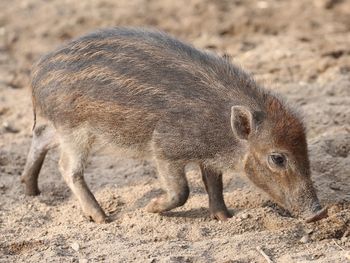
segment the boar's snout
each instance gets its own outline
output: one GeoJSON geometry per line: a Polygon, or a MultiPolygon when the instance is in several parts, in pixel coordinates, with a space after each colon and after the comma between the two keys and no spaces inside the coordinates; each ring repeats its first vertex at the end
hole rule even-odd
{"type": "Polygon", "coordinates": [[[289,209],[295,216],[305,220],[308,223],[317,221],[322,219],[328,216],[327,211],[327,207],[322,208],[322,207],[316,194],[316,192],[312,184],[310,178],[306,184],[302,184],[304,187],[295,188],[299,190],[290,192],[289,199],[289,209]]]}
{"type": "Polygon", "coordinates": [[[326,207],[322,208],[318,200],[317,200],[313,202],[310,208],[303,212],[301,216],[305,221],[306,223],[315,222],[324,218],[328,216],[328,208],[326,207]]]}

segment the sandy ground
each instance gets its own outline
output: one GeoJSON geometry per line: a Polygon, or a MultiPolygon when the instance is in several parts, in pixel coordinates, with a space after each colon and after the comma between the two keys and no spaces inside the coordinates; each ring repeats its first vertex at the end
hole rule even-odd
{"type": "Polygon", "coordinates": [[[273,262],[350,262],[350,154],[350,2],[345,0],[286,1],[201,0],[117,0],[86,1],[60,0],[0,0],[0,245],[0,262],[254,262],[268,262],[256,248],[260,247],[273,262]],[[94,154],[87,167],[86,178],[101,205],[112,219],[112,223],[100,225],[88,221],[83,217],[77,202],[59,174],[57,167],[57,152],[51,152],[47,158],[40,176],[41,195],[37,197],[26,197],[19,180],[31,139],[32,113],[28,84],[31,64],[42,55],[65,41],[99,27],[118,25],[142,25],[155,26],[195,45],[228,56],[236,63],[253,73],[260,83],[283,94],[303,111],[308,129],[308,137],[313,179],[322,203],[330,207],[328,218],[309,225],[289,216],[246,180],[244,176],[234,172],[224,175],[226,203],[235,216],[227,222],[220,223],[208,217],[207,198],[198,172],[194,169],[188,173],[191,190],[190,200],[183,207],[161,215],[146,213],[143,208],[151,198],[159,194],[159,186],[153,166],[149,162],[121,159],[105,154],[94,154]]]}

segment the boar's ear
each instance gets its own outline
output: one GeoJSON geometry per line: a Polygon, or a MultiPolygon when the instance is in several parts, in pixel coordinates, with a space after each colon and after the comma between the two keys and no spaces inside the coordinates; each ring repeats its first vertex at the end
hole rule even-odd
{"type": "Polygon", "coordinates": [[[247,140],[250,134],[254,128],[253,119],[253,115],[251,111],[247,108],[243,106],[232,106],[231,111],[231,127],[235,135],[240,139],[247,140]]]}

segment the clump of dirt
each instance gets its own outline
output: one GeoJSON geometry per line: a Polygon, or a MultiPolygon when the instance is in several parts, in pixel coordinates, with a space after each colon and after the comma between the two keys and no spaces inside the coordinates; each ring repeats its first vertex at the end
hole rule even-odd
{"type": "Polygon", "coordinates": [[[20,254],[22,253],[26,253],[26,251],[33,250],[37,248],[39,246],[43,244],[43,241],[39,240],[36,241],[23,241],[4,246],[4,247],[0,249],[3,249],[5,254],[12,255],[20,254]]]}
{"type": "Polygon", "coordinates": [[[340,239],[346,240],[350,230],[350,203],[337,203],[329,207],[328,212],[329,217],[315,224],[315,230],[312,234],[312,241],[318,241],[326,239],[335,239],[342,240],[340,239]]]}

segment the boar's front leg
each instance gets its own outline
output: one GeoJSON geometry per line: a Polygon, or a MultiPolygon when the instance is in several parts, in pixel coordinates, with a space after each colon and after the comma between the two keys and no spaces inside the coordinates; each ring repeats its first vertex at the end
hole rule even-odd
{"type": "Polygon", "coordinates": [[[209,207],[210,215],[214,218],[221,221],[225,221],[232,216],[228,211],[224,201],[223,194],[223,189],[222,174],[216,172],[209,168],[201,167],[202,173],[202,177],[204,184],[209,197],[209,207]]]}
{"type": "Polygon", "coordinates": [[[185,173],[185,166],[183,162],[174,162],[166,160],[162,160],[156,159],[158,173],[163,186],[163,188],[166,192],[165,194],[159,197],[154,199],[147,205],[146,209],[148,212],[157,213],[168,211],[174,208],[184,205],[188,198],[189,194],[189,189],[185,173]]]}
{"type": "Polygon", "coordinates": [[[59,166],[61,173],[69,187],[77,198],[85,215],[92,220],[97,223],[102,223],[106,222],[106,215],[89,189],[84,179],[84,167],[89,151],[90,146],[87,138],[82,135],[77,138],[73,138],[68,136],[62,137],[61,144],[61,155],[59,163],[59,166]]]}

